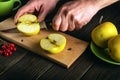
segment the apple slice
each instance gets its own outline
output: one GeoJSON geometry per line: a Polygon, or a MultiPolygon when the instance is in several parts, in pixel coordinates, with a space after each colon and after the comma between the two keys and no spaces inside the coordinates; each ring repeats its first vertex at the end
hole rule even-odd
{"type": "Polygon", "coordinates": [[[26,14],[22,15],[21,17],[19,17],[17,25],[18,32],[19,31],[28,36],[30,36],[38,34],[40,31],[40,25],[38,21],[37,22],[37,17],[35,15],[30,14],[26,14]]]}
{"type": "Polygon", "coordinates": [[[51,33],[53,34],[50,34],[46,37],[48,38],[44,38],[40,40],[40,44],[41,48],[51,53],[55,54],[59,53],[64,50],[64,49],[66,45],[66,39],[63,35],[55,33],[51,33]]]}
{"type": "Polygon", "coordinates": [[[26,14],[22,15],[20,18],[19,16],[18,23],[22,23],[20,22],[25,23],[29,23],[27,24],[32,23],[37,23],[38,21],[37,22],[37,17],[35,15],[31,14],[26,14]]]}

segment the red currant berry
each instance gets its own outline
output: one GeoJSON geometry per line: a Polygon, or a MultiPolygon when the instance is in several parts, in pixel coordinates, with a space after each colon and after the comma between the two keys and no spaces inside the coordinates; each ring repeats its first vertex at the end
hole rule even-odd
{"type": "Polygon", "coordinates": [[[12,55],[12,52],[9,52],[9,55],[12,55]]]}
{"type": "Polygon", "coordinates": [[[4,56],[8,57],[9,55],[9,53],[4,53],[4,56]]]}
{"type": "Polygon", "coordinates": [[[14,46],[13,51],[16,51],[16,48],[14,46]]]}
{"type": "Polygon", "coordinates": [[[4,45],[3,44],[2,49],[6,49],[6,46],[4,45]]]}
{"type": "Polygon", "coordinates": [[[3,50],[0,50],[0,54],[3,54],[3,50]]]}
{"type": "Polygon", "coordinates": [[[15,47],[15,43],[14,45],[12,42],[11,47],[15,47]]]}

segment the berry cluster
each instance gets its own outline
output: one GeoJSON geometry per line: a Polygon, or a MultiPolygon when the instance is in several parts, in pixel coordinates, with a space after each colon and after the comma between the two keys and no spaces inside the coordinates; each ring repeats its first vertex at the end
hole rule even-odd
{"type": "Polygon", "coordinates": [[[16,51],[16,48],[14,43],[10,43],[12,44],[5,42],[7,43],[4,43],[0,49],[0,55],[6,56],[7,57],[11,55],[12,55],[13,51],[16,51]]]}

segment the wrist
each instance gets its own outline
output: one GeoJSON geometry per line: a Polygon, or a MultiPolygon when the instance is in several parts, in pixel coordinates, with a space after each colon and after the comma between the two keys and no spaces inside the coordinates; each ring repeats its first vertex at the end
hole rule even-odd
{"type": "MultiPolygon", "coordinates": [[[[53,0],[56,2],[61,1],[59,0],[53,0]]],[[[35,1],[33,0],[28,0],[31,1],[35,1]]],[[[38,1],[40,0],[36,0],[38,1]]],[[[50,0],[48,0],[48,1],[49,1],[50,0]]]]}
{"type": "Polygon", "coordinates": [[[91,0],[94,1],[95,5],[98,6],[99,9],[101,9],[110,5],[120,0],[91,0]]]}

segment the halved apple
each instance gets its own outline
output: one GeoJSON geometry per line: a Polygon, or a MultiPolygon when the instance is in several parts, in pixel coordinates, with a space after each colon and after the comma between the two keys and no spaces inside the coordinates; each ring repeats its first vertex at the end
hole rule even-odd
{"type": "Polygon", "coordinates": [[[31,14],[26,14],[22,15],[21,17],[19,17],[17,25],[18,32],[19,31],[28,36],[30,36],[38,34],[40,31],[40,25],[38,21],[37,22],[37,17],[35,15],[31,14]]]}
{"type": "Polygon", "coordinates": [[[49,34],[47,37],[40,40],[40,44],[41,48],[51,53],[55,54],[59,53],[64,50],[64,49],[66,45],[66,39],[63,35],[56,33],[51,33],[53,34],[49,34]]]}

